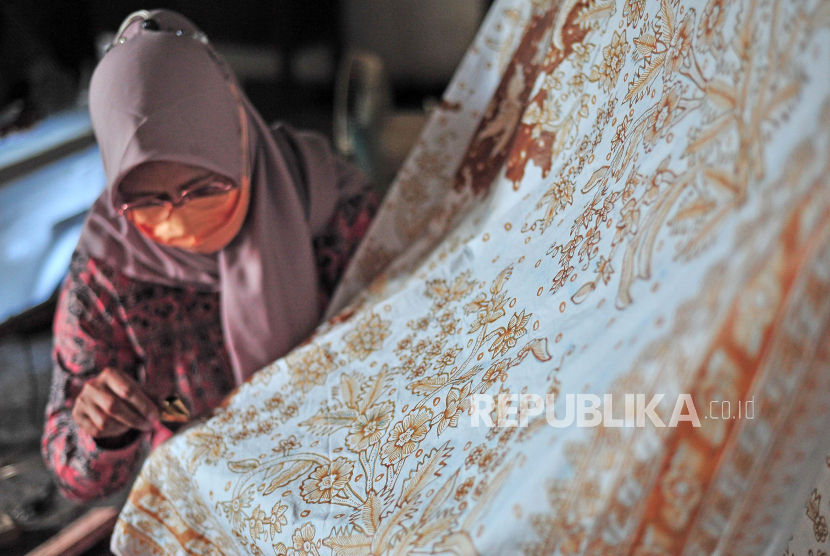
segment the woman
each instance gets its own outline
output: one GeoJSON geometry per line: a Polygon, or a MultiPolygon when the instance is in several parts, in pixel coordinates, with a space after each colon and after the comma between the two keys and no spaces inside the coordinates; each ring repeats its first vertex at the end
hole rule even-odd
{"type": "Polygon", "coordinates": [[[134,13],[123,23],[115,41],[94,72],[90,89],[90,112],[108,183],[90,213],[62,289],[55,318],[54,375],[42,448],[47,462],[67,498],[90,500],[114,492],[131,479],[145,443],[155,447],[172,433],[158,420],[162,401],[174,395],[185,404],[194,418],[204,415],[253,372],[285,354],[312,332],[345,264],[365,232],[377,206],[360,172],[334,156],[320,135],[296,132],[284,124],[269,128],[243,94],[230,71],[191,22],[174,12],[160,10],[134,13]]]}

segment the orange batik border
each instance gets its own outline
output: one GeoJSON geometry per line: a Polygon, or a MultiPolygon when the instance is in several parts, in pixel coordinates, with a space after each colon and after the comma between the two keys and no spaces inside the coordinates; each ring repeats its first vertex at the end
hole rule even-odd
{"type": "MultiPolygon", "coordinates": [[[[689,541],[701,544],[705,535],[702,527],[698,527],[696,518],[704,505],[713,504],[719,508],[732,501],[720,496],[712,499],[713,480],[718,477],[727,461],[736,459],[735,469],[749,472],[759,454],[743,452],[737,438],[742,422],[735,418],[717,424],[726,427],[725,440],[714,446],[705,436],[707,426],[714,426],[714,422],[703,418],[708,408],[699,408],[702,427],[697,429],[687,422],[680,423],[665,440],[666,448],[660,469],[642,509],[641,518],[630,554],[681,554],[689,541]],[[664,486],[672,477],[672,461],[681,450],[691,450],[698,456],[696,465],[688,466],[688,454],[683,459],[687,460],[686,481],[693,479],[702,486],[699,498],[687,511],[689,515],[682,527],[673,527],[668,518],[674,505],[664,496],[664,486]],[[648,549],[648,545],[660,546],[657,550],[648,549]]],[[[700,385],[715,354],[725,353],[738,371],[734,384],[736,400],[746,400],[756,393],[755,418],[775,424],[783,408],[768,409],[773,402],[755,387],[761,375],[768,371],[774,373],[789,373],[792,369],[767,369],[784,355],[796,364],[815,349],[813,338],[787,338],[785,326],[787,316],[801,298],[793,296],[804,286],[809,301],[819,304],[817,291],[830,296],[830,283],[802,284],[800,279],[806,268],[830,238],[830,210],[825,208],[814,230],[801,241],[799,236],[806,236],[801,229],[803,215],[817,199],[808,195],[791,217],[770,251],[780,250],[782,259],[776,279],[782,293],[774,317],[764,330],[760,349],[754,357],[736,337],[740,295],[736,297],[721,328],[697,372],[690,391],[694,400],[700,399],[700,385]]],[[[763,272],[775,271],[768,266],[760,271],[754,279],[761,279],[763,272]]],[[[717,542],[717,535],[710,541],[717,542]]],[[[714,547],[701,546],[705,550],[714,547]]]]}

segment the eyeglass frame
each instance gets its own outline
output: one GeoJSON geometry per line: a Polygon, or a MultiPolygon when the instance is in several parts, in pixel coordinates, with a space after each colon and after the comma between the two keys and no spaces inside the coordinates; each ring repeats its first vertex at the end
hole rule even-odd
{"type": "Polygon", "coordinates": [[[145,208],[170,205],[170,209],[178,207],[195,198],[203,198],[223,194],[235,190],[240,186],[230,179],[211,173],[206,175],[195,178],[188,183],[193,185],[182,190],[173,196],[165,193],[158,195],[149,196],[145,198],[123,203],[116,208],[117,215],[122,216],[129,211],[145,208]],[[201,190],[205,190],[218,183],[220,187],[214,187],[215,193],[206,194],[194,197],[194,194],[201,190]],[[168,196],[168,199],[159,199],[160,195],[168,196]],[[210,181],[209,185],[204,183],[210,181]]]}

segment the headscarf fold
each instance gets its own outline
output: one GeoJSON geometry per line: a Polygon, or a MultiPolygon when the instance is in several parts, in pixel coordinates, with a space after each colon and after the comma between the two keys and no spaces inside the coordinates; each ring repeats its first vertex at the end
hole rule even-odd
{"type": "Polygon", "coordinates": [[[178,287],[187,286],[220,293],[223,333],[238,384],[254,372],[288,352],[311,332],[319,320],[318,281],[311,237],[324,229],[331,217],[339,195],[354,188],[337,185],[343,180],[362,182],[362,176],[336,158],[322,135],[297,132],[286,125],[269,128],[244,94],[224,61],[215,53],[194,24],[175,12],[155,9],[123,25],[119,40],[105,55],[93,73],[90,89],[90,112],[107,179],[106,189],[94,204],[81,236],[77,251],[112,265],[133,279],[178,287]],[[241,135],[244,124],[248,131],[251,201],[243,228],[227,247],[213,255],[198,254],[154,243],[114,210],[120,199],[118,184],[134,168],[147,161],[173,161],[201,167],[241,182],[244,170],[241,135]],[[143,25],[148,16],[159,25],[143,25]],[[240,102],[246,119],[241,119],[240,102]]]}

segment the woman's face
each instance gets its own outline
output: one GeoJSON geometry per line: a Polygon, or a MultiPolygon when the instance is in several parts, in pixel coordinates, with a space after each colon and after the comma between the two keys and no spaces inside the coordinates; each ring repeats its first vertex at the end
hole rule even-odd
{"type": "Polygon", "coordinates": [[[247,183],[239,187],[232,180],[200,167],[175,162],[153,161],[138,166],[123,179],[118,187],[121,198],[126,208],[124,214],[141,233],[157,243],[198,253],[211,253],[221,250],[238,234],[246,215],[250,193],[250,188],[247,183]]]}

